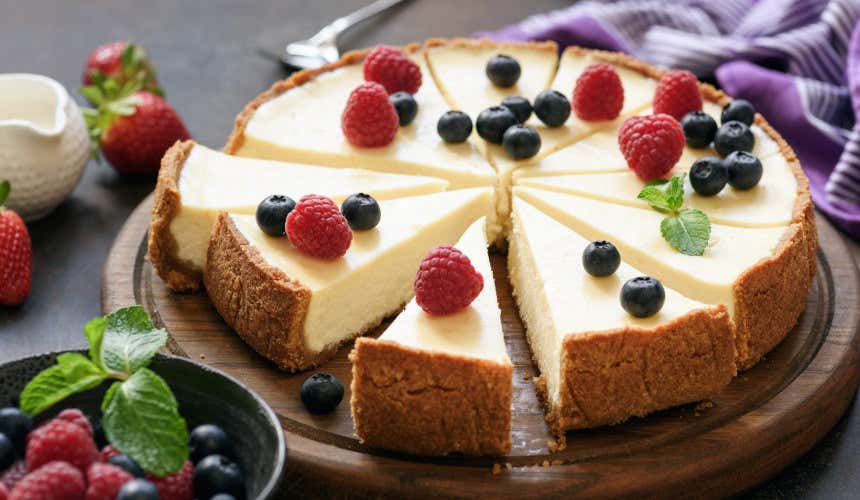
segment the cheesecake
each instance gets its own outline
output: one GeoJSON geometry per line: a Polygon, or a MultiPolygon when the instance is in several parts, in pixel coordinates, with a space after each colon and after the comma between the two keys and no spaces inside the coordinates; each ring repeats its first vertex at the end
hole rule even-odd
{"type": "Polygon", "coordinates": [[[208,250],[208,260],[204,275],[206,290],[214,306],[225,321],[249,346],[284,370],[293,371],[308,369],[330,358],[341,344],[378,326],[383,320],[399,311],[412,298],[412,283],[422,257],[433,247],[443,244],[453,244],[474,221],[485,216],[490,205],[490,190],[486,188],[471,188],[379,202],[383,218],[373,230],[355,231],[350,247],[344,256],[334,260],[325,260],[307,255],[291,244],[288,238],[269,236],[260,229],[253,215],[221,213],[214,228],[208,250]]]}
{"type": "Polygon", "coordinates": [[[439,178],[393,174],[350,168],[346,169],[236,157],[215,151],[190,141],[175,144],[167,151],[163,159],[155,192],[148,245],[150,261],[170,289],[177,291],[191,291],[200,288],[211,233],[219,212],[226,211],[237,214],[254,214],[259,203],[270,194],[287,195],[297,200],[305,194],[312,193],[326,195],[338,203],[351,194],[365,192],[380,200],[440,192],[449,188],[449,182],[439,178]]]}
{"type": "Polygon", "coordinates": [[[451,453],[470,455],[502,455],[510,451],[511,442],[512,365],[507,354],[494,282],[487,251],[488,245],[483,229],[484,221],[479,219],[466,231],[455,247],[465,254],[484,279],[484,287],[471,305],[455,313],[440,316],[427,313],[413,299],[379,337],[358,339],[350,355],[352,363],[351,407],[356,433],[362,442],[370,446],[424,455],[443,455],[451,453]]]}
{"type": "Polygon", "coordinates": [[[621,286],[628,280],[646,274],[625,262],[627,253],[621,250],[622,262],[612,276],[594,277],[586,272],[582,263],[583,250],[592,242],[518,197],[514,196],[512,214],[513,226],[509,239],[508,270],[515,297],[535,362],[541,374],[536,383],[547,408],[547,419],[555,434],[562,435],[567,430],[613,424],[661,409],[710,397],[730,382],[735,373],[733,334],[725,305],[708,305],[689,298],[670,288],[665,287],[665,302],[661,310],[648,318],[637,318],[627,313],[619,302],[621,286]]]}

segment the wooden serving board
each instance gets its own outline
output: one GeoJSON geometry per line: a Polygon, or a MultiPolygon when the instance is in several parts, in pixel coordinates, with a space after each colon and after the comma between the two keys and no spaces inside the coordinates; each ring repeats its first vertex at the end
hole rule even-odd
{"type": "Polygon", "coordinates": [[[762,482],[804,453],[836,423],[855,394],[860,376],[860,336],[858,326],[860,297],[857,270],[841,237],[823,217],[817,218],[821,243],[817,275],[802,318],[787,339],[754,368],[740,375],[709,404],[686,405],[612,427],[568,433],[568,448],[553,454],[548,449],[551,441],[531,378],[536,375],[507,279],[503,256],[492,256],[507,345],[515,366],[511,455],[494,458],[423,458],[369,448],[355,438],[349,408],[350,366],[347,347],[320,369],[339,376],[348,390],[343,403],[332,415],[315,416],[305,411],[299,398],[299,387],[309,373],[285,374],[254,353],[224,324],[204,294],[182,295],[168,291],[146,260],[146,236],[152,200],[148,198],[135,210],[118,236],[108,258],[103,274],[102,309],[106,312],[131,304],[142,303],[155,322],[170,331],[169,351],[205,362],[238,378],[262,396],[279,415],[287,436],[288,454],[284,493],[335,496],[476,496],[503,497],[598,496],[726,496],[762,482]]]}

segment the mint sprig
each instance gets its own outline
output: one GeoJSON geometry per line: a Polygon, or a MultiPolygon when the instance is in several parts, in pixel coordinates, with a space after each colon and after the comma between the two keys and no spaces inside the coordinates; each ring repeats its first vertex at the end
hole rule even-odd
{"type": "Polygon", "coordinates": [[[684,181],[686,174],[681,176],[674,176],[669,180],[659,180],[650,182],[640,191],[638,198],[647,202],[652,208],[667,215],[661,222],[661,233],[664,239],[674,248],[685,255],[702,256],[709,243],[711,227],[710,221],[705,213],[697,209],[691,208],[682,208],[684,197],[684,181]]]}
{"type": "Polygon", "coordinates": [[[30,415],[38,415],[69,396],[97,387],[107,380],[115,380],[102,401],[103,427],[110,443],[136,461],[141,467],[157,476],[169,475],[181,469],[188,456],[188,435],[185,421],[178,412],[178,404],[167,383],[147,367],[156,353],[167,342],[167,333],[162,329],[156,329],[141,306],[132,306],[90,321],[84,329],[89,345],[89,357],[76,353],[65,353],[57,356],[57,364],[42,371],[27,384],[20,396],[21,410],[30,415]]]}

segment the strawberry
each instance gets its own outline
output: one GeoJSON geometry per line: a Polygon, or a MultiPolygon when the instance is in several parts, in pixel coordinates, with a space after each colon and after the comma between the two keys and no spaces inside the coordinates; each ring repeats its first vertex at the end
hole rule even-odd
{"type": "Polygon", "coordinates": [[[8,181],[1,181],[0,186],[0,305],[7,306],[16,306],[22,304],[30,292],[32,279],[32,249],[30,237],[26,226],[18,214],[2,207],[10,191],[10,185],[8,181]]]}
{"type": "Polygon", "coordinates": [[[159,96],[163,96],[163,92],[157,82],[155,70],[148,58],[146,50],[142,46],[124,41],[116,41],[99,46],[91,52],[88,58],[81,78],[84,85],[91,85],[104,82],[106,78],[113,78],[119,86],[123,86],[131,82],[136,81],[139,88],[147,90],[159,96]]]}

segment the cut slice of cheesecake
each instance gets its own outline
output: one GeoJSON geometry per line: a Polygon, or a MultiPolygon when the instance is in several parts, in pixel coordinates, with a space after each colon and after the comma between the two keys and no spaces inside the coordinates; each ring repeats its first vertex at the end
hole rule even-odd
{"type": "Polygon", "coordinates": [[[489,207],[490,189],[472,188],[380,202],[382,218],[376,228],[366,231],[356,231],[349,249],[343,257],[333,260],[321,260],[302,253],[285,238],[270,237],[259,229],[254,216],[222,212],[217,221],[209,247],[204,283],[212,303],[224,319],[253,349],[285,370],[294,371],[310,368],[331,357],[339,345],[376,327],[382,320],[398,311],[412,297],[412,284],[421,259],[430,249],[438,245],[454,243],[475,220],[486,215],[489,207]]]}
{"type": "Polygon", "coordinates": [[[634,318],[623,309],[619,299],[622,286],[627,280],[646,274],[626,263],[626,252],[621,250],[622,263],[613,275],[600,278],[589,275],[582,266],[582,253],[590,241],[516,196],[513,201],[513,227],[509,242],[508,265],[510,279],[532,352],[541,374],[536,382],[547,408],[547,419],[556,435],[567,430],[619,423],[632,416],[642,416],[657,410],[710,397],[730,382],[735,373],[733,334],[726,306],[711,306],[689,299],[667,286],[664,306],[658,313],[648,318],[634,318]]]}
{"type": "Polygon", "coordinates": [[[709,304],[724,304],[731,313],[736,329],[735,337],[739,368],[748,368],[774,346],[789,332],[803,310],[813,274],[815,241],[812,208],[808,200],[796,209],[794,222],[786,227],[762,228],[744,228],[712,223],[710,243],[703,256],[682,255],[661,237],[660,224],[664,216],[654,210],[631,207],[568,194],[517,186],[514,193],[586,238],[592,240],[605,239],[613,242],[628,263],[688,297],[709,304]]]}
{"type": "Polygon", "coordinates": [[[237,157],[212,150],[191,141],[174,144],[164,156],[155,193],[149,237],[149,257],[156,271],[170,288],[176,291],[190,291],[200,287],[210,235],[219,211],[241,214],[254,214],[259,203],[270,194],[289,195],[296,200],[307,194],[323,194],[339,203],[350,194],[365,192],[380,200],[445,191],[449,182],[436,178],[382,173],[368,170],[331,168],[237,157]]]}
{"type": "Polygon", "coordinates": [[[484,278],[484,288],[470,306],[454,314],[437,316],[424,312],[413,299],[378,339],[359,338],[350,356],[353,366],[351,405],[356,434],[367,445],[422,455],[444,455],[450,453],[473,455],[503,455],[511,449],[512,365],[507,355],[494,282],[487,251],[488,246],[483,229],[483,219],[470,227],[455,246],[469,257],[474,267],[484,278]]]}

